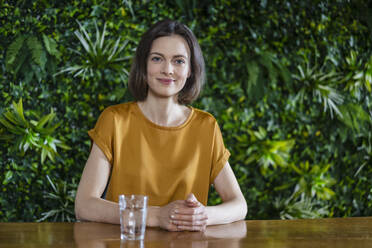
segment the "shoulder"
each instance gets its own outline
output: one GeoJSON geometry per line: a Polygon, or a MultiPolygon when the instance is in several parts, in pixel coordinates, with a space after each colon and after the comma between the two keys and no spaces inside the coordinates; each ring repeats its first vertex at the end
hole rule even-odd
{"type": "Polygon", "coordinates": [[[113,105],[112,105],[104,109],[101,115],[106,116],[110,116],[113,118],[123,117],[128,115],[133,110],[135,103],[136,102],[126,102],[128,103],[124,103],[113,105]]]}
{"type": "Polygon", "coordinates": [[[199,121],[205,124],[213,125],[213,126],[217,124],[217,121],[214,116],[210,113],[196,108],[192,107],[194,112],[194,117],[196,121],[199,121]]]}

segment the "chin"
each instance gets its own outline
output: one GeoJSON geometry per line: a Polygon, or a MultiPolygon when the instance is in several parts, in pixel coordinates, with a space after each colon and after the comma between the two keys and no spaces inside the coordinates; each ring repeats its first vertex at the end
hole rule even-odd
{"type": "Polygon", "coordinates": [[[173,98],[177,96],[177,94],[170,93],[158,92],[156,93],[152,93],[152,94],[155,98],[164,99],[169,98],[173,98]]]}
{"type": "Polygon", "coordinates": [[[150,90],[149,93],[150,94],[156,97],[163,98],[167,98],[176,97],[179,93],[181,91],[167,90],[158,90],[156,91],[150,90]]]}

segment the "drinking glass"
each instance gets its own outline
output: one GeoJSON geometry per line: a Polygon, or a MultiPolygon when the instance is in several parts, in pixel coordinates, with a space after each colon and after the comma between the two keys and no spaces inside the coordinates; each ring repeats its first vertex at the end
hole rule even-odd
{"type": "Polygon", "coordinates": [[[143,240],[144,238],[146,226],[147,208],[148,196],[140,195],[119,195],[120,218],[121,232],[121,239],[126,240],[143,240]]]}

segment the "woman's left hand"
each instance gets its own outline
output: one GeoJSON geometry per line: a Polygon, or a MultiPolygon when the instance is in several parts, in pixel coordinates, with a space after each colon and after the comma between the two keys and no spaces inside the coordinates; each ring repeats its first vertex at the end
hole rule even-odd
{"type": "Polygon", "coordinates": [[[191,192],[186,199],[184,205],[174,210],[174,214],[171,214],[172,224],[177,226],[177,229],[181,231],[205,231],[207,225],[207,221],[208,217],[206,211],[205,206],[198,201],[195,196],[191,192]]]}

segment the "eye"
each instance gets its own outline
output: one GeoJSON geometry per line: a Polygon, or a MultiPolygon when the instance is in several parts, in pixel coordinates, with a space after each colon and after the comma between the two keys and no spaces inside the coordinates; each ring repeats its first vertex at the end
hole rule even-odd
{"type": "Polygon", "coordinates": [[[161,58],[157,56],[155,56],[151,58],[151,61],[156,62],[162,61],[161,60],[161,58]]]}
{"type": "Polygon", "coordinates": [[[181,59],[176,59],[175,62],[177,64],[185,64],[186,63],[185,60],[181,59]]]}

